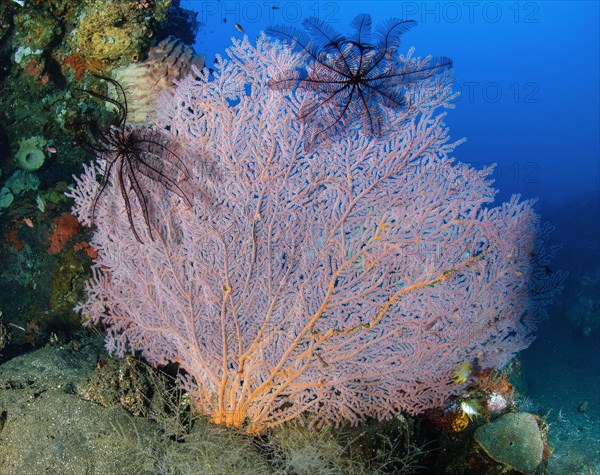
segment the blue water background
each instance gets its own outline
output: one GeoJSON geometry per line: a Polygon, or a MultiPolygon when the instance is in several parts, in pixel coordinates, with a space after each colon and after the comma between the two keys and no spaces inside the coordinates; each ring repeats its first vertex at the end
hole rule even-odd
{"type": "Polygon", "coordinates": [[[453,59],[457,86],[463,92],[447,119],[453,138],[467,137],[468,141],[456,151],[457,159],[477,165],[496,163],[496,185],[500,191],[498,198],[504,201],[513,193],[540,198],[539,210],[576,198],[599,187],[600,180],[599,115],[599,77],[598,2],[457,2],[337,1],[182,1],[181,6],[199,11],[198,20],[203,23],[195,47],[198,53],[205,54],[209,67],[218,53],[223,56],[231,37],[243,37],[234,25],[239,24],[250,38],[255,38],[267,25],[277,24],[300,25],[303,18],[317,16],[331,24],[341,33],[350,32],[349,22],[359,13],[371,13],[374,26],[391,17],[418,21],[418,26],[404,35],[401,50],[414,46],[417,56],[447,56],[453,59]]]}

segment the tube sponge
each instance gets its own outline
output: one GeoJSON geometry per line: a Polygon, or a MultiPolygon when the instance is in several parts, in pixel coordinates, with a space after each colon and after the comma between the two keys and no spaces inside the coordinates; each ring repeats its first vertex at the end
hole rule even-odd
{"type": "Polygon", "coordinates": [[[19,148],[16,154],[16,158],[21,168],[29,171],[33,171],[39,169],[44,164],[46,157],[44,149],[46,143],[42,136],[34,136],[24,140],[19,143],[19,148]]]}

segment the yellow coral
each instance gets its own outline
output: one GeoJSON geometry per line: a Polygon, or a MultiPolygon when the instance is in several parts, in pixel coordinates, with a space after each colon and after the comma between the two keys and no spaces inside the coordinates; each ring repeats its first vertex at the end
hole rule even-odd
{"type": "Polygon", "coordinates": [[[140,35],[144,34],[145,27],[137,22],[131,21],[127,14],[127,8],[123,5],[109,5],[100,11],[94,11],[85,15],[81,21],[77,30],[77,44],[84,57],[107,61],[115,61],[122,58],[128,63],[137,57],[140,40],[140,35]]]}
{"type": "Polygon", "coordinates": [[[116,56],[120,56],[127,51],[131,44],[128,34],[125,30],[117,27],[108,26],[99,32],[93,32],[90,40],[93,50],[93,57],[104,59],[112,58],[116,56]]]}
{"type": "Polygon", "coordinates": [[[469,418],[466,414],[461,412],[453,419],[451,423],[451,427],[453,432],[460,432],[467,428],[467,427],[469,423],[469,418]]]}

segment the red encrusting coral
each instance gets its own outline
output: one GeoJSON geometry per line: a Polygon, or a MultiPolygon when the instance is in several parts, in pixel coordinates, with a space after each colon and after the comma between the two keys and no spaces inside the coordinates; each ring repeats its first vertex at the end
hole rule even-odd
{"type": "Polygon", "coordinates": [[[82,56],[77,53],[73,53],[65,58],[63,61],[63,65],[71,68],[74,72],[74,79],[78,80],[82,77],[86,69],[86,61],[82,56]]]}
{"type": "Polygon", "coordinates": [[[67,212],[65,212],[53,220],[53,231],[49,238],[49,243],[48,254],[51,255],[58,254],[68,240],[79,232],[80,226],[78,220],[74,216],[67,212]]]}
{"type": "Polygon", "coordinates": [[[23,67],[23,71],[29,76],[35,79],[37,84],[41,86],[46,85],[49,81],[49,77],[47,74],[43,74],[43,65],[40,65],[35,59],[32,59],[23,67]]]}
{"type": "Polygon", "coordinates": [[[73,250],[78,251],[84,251],[91,259],[95,259],[98,255],[97,251],[86,241],[82,241],[84,242],[75,243],[73,246],[73,250]]]}
{"type": "Polygon", "coordinates": [[[19,227],[13,228],[5,232],[4,235],[5,246],[13,247],[15,250],[20,251],[24,248],[24,242],[20,240],[18,236],[19,232],[19,227]]]}
{"type": "Polygon", "coordinates": [[[77,53],[73,53],[65,57],[62,61],[63,71],[68,67],[74,71],[74,79],[77,80],[81,79],[86,71],[99,72],[107,69],[107,65],[99,60],[85,57],[77,53]]]}

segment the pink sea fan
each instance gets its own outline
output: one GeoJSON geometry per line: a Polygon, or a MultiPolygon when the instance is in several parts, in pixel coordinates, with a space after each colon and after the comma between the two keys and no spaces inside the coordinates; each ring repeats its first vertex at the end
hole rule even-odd
{"type": "MultiPolygon", "coordinates": [[[[345,134],[306,152],[307,128],[295,117],[312,92],[300,90],[285,95],[268,87],[268,80],[302,61],[289,49],[261,37],[254,46],[245,39],[228,50],[229,60],[219,60],[213,79],[204,69],[180,81],[174,93],[160,97],[155,123],[188,147],[185,163],[203,196],[192,197],[191,208],[180,197],[142,176],[153,211],[151,223],[155,240],[148,239],[143,216],[134,215],[143,243],[134,239],[117,186],[108,187],[98,200],[92,245],[99,252],[93,278],[87,285],[87,300],[77,308],[90,319],[107,326],[107,347],[118,355],[137,349],[153,364],[177,363],[186,372],[182,382],[195,398],[197,408],[217,423],[240,427],[254,433],[308,413],[316,424],[346,420],[356,423],[368,417],[387,418],[403,410],[414,414],[440,405],[463,388],[452,380],[454,371],[462,361],[478,362],[481,367],[500,367],[530,343],[542,306],[530,302],[531,254],[536,241],[537,219],[530,202],[515,197],[498,207],[489,207],[494,197],[489,168],[476,170],[449,157],[457,143],[450,143],[439,108],[450,106],[453,95],[449,75],[437,75],[407,87],[411,109],[389,111],[387,136],[375,138],[358,133],[359,122],[345,134]]],[[[75,201],[74,213],[87,225],[98,185],[96,175],[103,163],[87,167],[71,194],[75,201]]]]}

